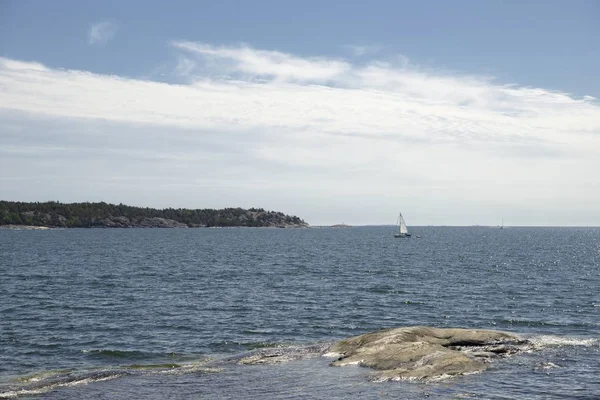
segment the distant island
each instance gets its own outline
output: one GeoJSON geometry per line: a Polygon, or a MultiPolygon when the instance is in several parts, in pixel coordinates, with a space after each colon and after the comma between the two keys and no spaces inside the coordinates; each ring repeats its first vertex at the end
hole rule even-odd
{"type": "Polygon", "coordinates": [[[53,201],[47,202],[20,202],[0,201],[0,227],[44,227],[67,228],[178,228],[211,227],[258,227],[301,228],[310,226],[297,216],[291,216],[275,211],[266,211],[261,208],[189,209],[177,208],[157,209],[127,206],[122,204],[116,205],[103,202],[95,203],[62,203],[53,201]]]}

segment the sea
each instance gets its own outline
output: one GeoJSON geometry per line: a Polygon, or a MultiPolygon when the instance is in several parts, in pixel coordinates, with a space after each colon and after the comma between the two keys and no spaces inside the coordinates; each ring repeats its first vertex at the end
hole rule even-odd
{"type": "Polygon", "coordinates": [[[47,399],[510,399],[600,399],[600,228],[410,227],[412,238],[394,238],[394,226],[292,229],[261,228],[0,230],[0,398],[47,399]],[[436,381],[374,381],[371,369],[358,366],[332,367],[322,351],[337,340],[381,329],[417,325],[425,326],[493,329],[516,333],[536,345],[529,351],[496,361],[484,372],[436,381]],[[255,354],[279,355],[283,362],[246,365],[238,360],[255,354]]]}

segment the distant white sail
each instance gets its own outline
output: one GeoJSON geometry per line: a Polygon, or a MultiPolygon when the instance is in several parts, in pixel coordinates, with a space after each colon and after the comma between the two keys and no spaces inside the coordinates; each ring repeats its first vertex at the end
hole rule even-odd
{"type": "Polygon", "coordinates": [[[408,232],[408,230],[406,224],[402,215],[401,213],[400,216],[400,233],[403,234],[407,234],[408,232]]]}
{"type": "Polygon", "coordinates": [[[400,238],[403,237],[409,237],[411,236],[408,232],[407,226],[401,213],[399,213],[397,224],[399,230],[398,233],[394,234],[394,237],[400,238]]]}

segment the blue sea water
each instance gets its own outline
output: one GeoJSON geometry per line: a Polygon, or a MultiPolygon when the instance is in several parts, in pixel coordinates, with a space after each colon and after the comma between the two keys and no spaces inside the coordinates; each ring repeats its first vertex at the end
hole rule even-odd
{"type": "Polygon", "coordinates": [[[550,228],[412,227],[413,238],[394,239],[392,227],[358,227],[347,229],[264,229],[260,228],[198,229],[79,229],[36,231],[0,230],[0,398],[95,399],[266,399],[432,398],[527,399],[600,399],[600,228],[550,228]],[[536,343],[534,350],[495,362],[488,371],[438,382],[371,382],[369,369],[358,367],[330,367],[328,358],[320,356],[320,350],[336,340],[384,328],[412,325],[495,329],[514,332],[536,343]],[[290,355],[290,361],[272,365],[240,365],[236,360],[252,351],[269,351],[290,355]]]}

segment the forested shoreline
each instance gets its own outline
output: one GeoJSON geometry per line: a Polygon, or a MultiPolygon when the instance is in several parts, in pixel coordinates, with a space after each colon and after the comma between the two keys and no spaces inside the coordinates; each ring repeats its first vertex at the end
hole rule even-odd
{"type": "Polygon", "coordinates": [[[190,209],[178,208],[172,208],[160,209],[137,207],[120,204],[116,205],[103,202],[93,203],[62,203],[57,201],[41,202],[22,202],[0,201],[0,226],[5,225],[42,226],[68,228],[110,228],[159,227],[163,228],[206,227],[277,227],[281,228],[296,227],[309,227],[300,217],[287,215],[281,212],[267,211],[261,208],[190,209]]]}

